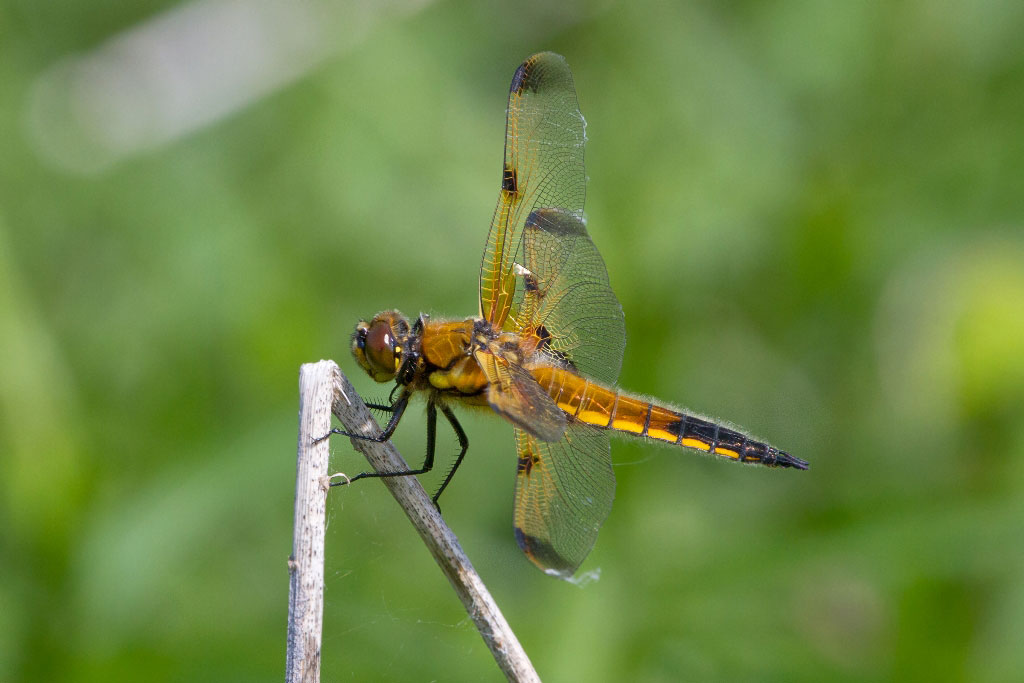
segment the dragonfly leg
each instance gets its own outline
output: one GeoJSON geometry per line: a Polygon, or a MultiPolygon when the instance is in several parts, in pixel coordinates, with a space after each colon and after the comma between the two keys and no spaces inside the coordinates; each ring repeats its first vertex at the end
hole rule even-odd
{"type": "Polygon", "coordinates": [[[441,405],[441,409],[444,415],[453,429],[456,435],[460,445],[460,452],[454,464],[437,491],[432,498],[433,502],[439,509],[438,500],[440,496],[452,479],[458,468],[461,464],[468,449],[469,442],[466,433],[450,408],[446,405],[441,405]]]}
{"type": "Polygon", "coordinates": [[[331,429],[328,433],[321,437],[314,439],[314,443],[319,443],[333,434],[335,434],[368,441],[381,442],[389,440],[393,434],[408,404],[409,397],[406,393],[398,398],[395,402],[387,406],[376,404],[367,404],[368,407],[379,409],[391,413],[391,418],[381,434],[378,436],[368,436],[361,434],[352,433],[336,428],[331,429]]]}
{"type": "MultiPolygon", "coordinates": [[[[433,468],[434,448],[436,440],[436,406],[432,403],[428,403],[427,418],[427,451],[422,468],[393,472],[364,472],[350,478],[346,481],[332,482],[330,486],[348,485],[360,479],[418,475],[428,472],[433,468]]],[[[392,416],[383,432],[377,437],[370,437],[351,433],[338,429],[334,429],[330,432],[364,440],[376,442],[383,442],[388,440],[392,435],[408,403],[408,395],[404,394],[390,408],[392,412],[392,416]]]]}

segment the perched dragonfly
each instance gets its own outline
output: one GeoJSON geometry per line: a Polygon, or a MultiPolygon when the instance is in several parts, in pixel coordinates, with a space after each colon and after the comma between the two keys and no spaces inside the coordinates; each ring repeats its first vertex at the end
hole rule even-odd
{"type": "MultiPolygon", "coordinates": [[[[416,475],[429,471],[433,466],[438,412],[449,422],[461,446],[456,461],[433,498],[435,504],[467,453],[468,440],[451,407],[458,404],[488,408],[512,423],[518,455],[514,510],[514,533],[519,546],[531,561],[548,574],[570,578],[595,544],[597,532],[609,513],[615,489],[609,434],[636,436],[720,456],[733,461],[775,467],[808,469],[808,463],[740,432],[674,408],[616,389],[625,346],[624,312],[610,286],[604,262],[588,234],[585,221],[584,120],[579,109],[571,73],[563,57],[547,51],[530,57],[514,72],[508,101],[504,162],[498,199],[479,272],[479,314],[468,319],[439,321],[422,314],[412,324],[397,311],[386,311],[358,324],[352,338],[352,352],[361,367],[378,382],[396,382],[389,404],[370,406],[390,413],[390,420],[376,441],[390,440],[413,394],[427,396],[427,453],[421,468],[398,472],[364,473],[352,478],[416,475]]],[[[369,438],[336,429],[332,432],[363,439],[369,438]]]]}

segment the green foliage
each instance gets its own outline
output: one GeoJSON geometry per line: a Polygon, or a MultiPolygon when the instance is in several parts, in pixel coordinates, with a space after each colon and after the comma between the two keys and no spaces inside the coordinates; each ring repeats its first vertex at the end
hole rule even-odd
{"type": "MultiPolygon", "coordinates": [[[[543,576],[519,555],[510,524],[514,460],[510,427],[494,419],[466,418],[472,451],[443,501],[446,515],[546,680],[1020,680],[1024,675],[1024,543],[1024,10],[1016,3],[821,3],[570,3],[559,7],[444,3],[399,16],[364,7],[318,7],[327,18],[304,27],[325,49],[297,78],[166,140],[152,121],[174,121],[175,109],[153,109],[140,129],[111,116],[121,99],[162,102],[150,89],[171,88],[195,45],[180,45],[146,81],[90,82],[96,98],[63,117],[52,91],[61,64],[112,49],[108,41],[179,7],[11,2],[0,18],[0,680],[280,680],[283,672],[299,364],[335,358],[369,397],[381,394],[347,356],[351,324],[383,308],[457,316],[474,314],[478,259],[498,189],[507,82],[524,56],[548,48],[568,57],[588,126],[588,225],[625,309],[629,341],[621,385],[740,425],[812,463],[809,473],[744,468],[621,440],[614,445],[619,483],[615,507],[583,572],[600,568],[602,577],[581,589],[543,576]]],[[[500,676],[452,592],[381,485],[369,481],[330,495],[323,680],[494,680],[500,676]]],[[[414,409],[395,439],[410,461],[423,449],[423,416],[414,409]]],[[[365,465],[340,439],[334,443],[336,469],[355,474],[365,465]]],[[[283,37],[273,33],[249,44],[252,59],[277,52],[283,37]]]]}

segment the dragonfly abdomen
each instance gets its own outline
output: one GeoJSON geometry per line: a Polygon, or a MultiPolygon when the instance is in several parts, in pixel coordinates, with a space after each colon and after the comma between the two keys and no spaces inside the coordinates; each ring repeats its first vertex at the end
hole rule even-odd
{"type": "Polygon", "coordinates": [[[575,419],[601,428],[706,452],[737,461],[774,467],[791,467],[807,469],[806,462],[739,432],[711,421],[675,410],[586,379],[570,371],[557,368],[544,368],[534,371],[534,375],[560,408],[575,419]]]}

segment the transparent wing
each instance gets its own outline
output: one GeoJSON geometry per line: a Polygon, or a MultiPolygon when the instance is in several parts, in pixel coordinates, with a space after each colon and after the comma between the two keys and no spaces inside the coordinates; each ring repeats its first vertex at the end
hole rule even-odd
{"type": "Polygon", "coordinates": [[[478,349],[473,354],[488,380],[487,399],[492,409],[518,427],[524,429],[533,436],[544,441],[557,441],[563,437],[566,429],[566,415],[542,388],[531,373],[503,356],[488,349],[478,349]]]}
{"type": "Polygon", "coordinates": [[[520,429],[515,429],[518,457],[514,515],[515,534],[518,544],[531,561],[547,573],[564,578],[570,578],[593,547],[599,530],[610,511],[614,496],[615,482],[611,460],[609,439],[605,431],[571,419],[562,440],[550,443],[542,442],[520,429]]]}
{"type": "Polygon", "coordinates": [[[510,89],[502,186],[484,253],[480,279],[480,313],[497,328],[515,331],[553,361],[567,363],[579,371],[609,384],[617,380],[625,345],[625,330],[622,309],[610,286],[603,260],[587,234],[583,213],[585,194],[584,145],[584,120],[579,110],[571,74],[562,56],[543,52],[526,60],[516,71],[510,89]]]}
{"type": "Polygon", "coordinates": [[[583,162],[584,122],[578,106],[571,73],[563,57],[546,51],[532,56],[517,68],[511,84],[507,112],[505,152],[500,193],[483,255],[480,276],[480,316],[488,320],[497,329],[502,328],[513,302],[516,284],[513,266],[522,247],[521,240],[525,220],[536,207],[557,207],[572,213],[582,213],[585,195],[585,176],[583,162]]]}
{"type": "Polygon", "coordinates": [[[527,347],[543,353],[551,363],[567,363],[578,372],[608,384],[614,384],[618,379],[626,341],[624,318],[620,303],[610,287],[604,262],[590,238],[581,217],[560,209],[544,208],[533,211],[526,220],[523,235],[523,264],[514,268],[520,281],[507,327],[517,331],[527,347]]]}
{"type": "Polygon", "coordinates": [[[519,355],[502,367],[502,354],[491,348],[491,360],[478,353],[477,359],[491,383],[488,398],[493,408],[514,423],[519,456],[515,502],[515,530],[518,543],[532,561],[547,572],[566,578],[573,574],[593,546],[600,527],[610,511],[615,485],[607,433],[566,416],[562,438],[551,440],[559,421],[547,418],[546,402],[532,399],[528,381],[515,374],[539,362],[569,367],[610,384],[617,379],[625,343],[622,309],[610,287],[604,263],[587,233],[583,216],[585,193],[584,128],[570,71],[563,57],[543,52],[526,60],[516,71],[510,88],[501,189],[482,260],[480,276],[480,315],[496,329],[516,332],[519,355]]]}

